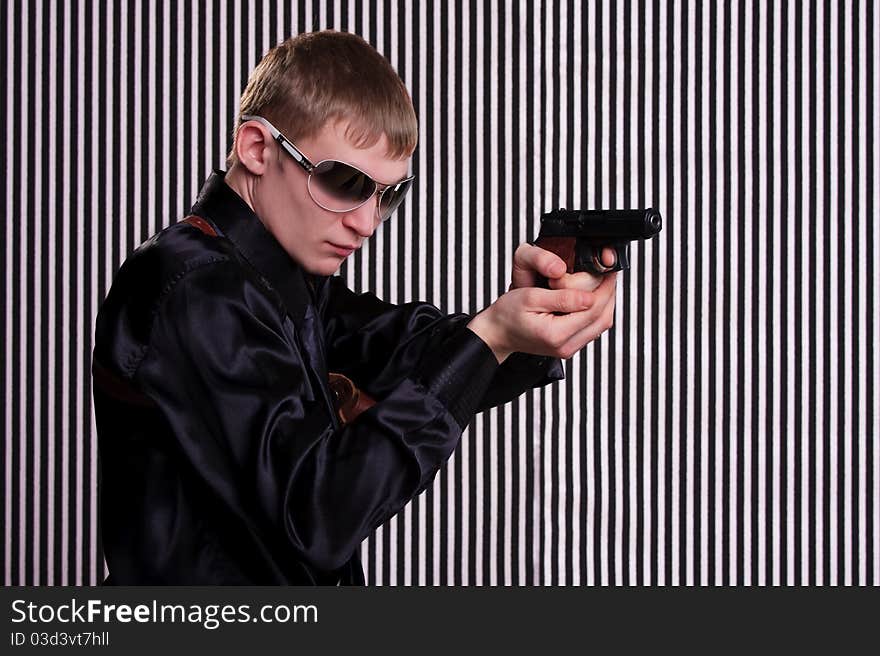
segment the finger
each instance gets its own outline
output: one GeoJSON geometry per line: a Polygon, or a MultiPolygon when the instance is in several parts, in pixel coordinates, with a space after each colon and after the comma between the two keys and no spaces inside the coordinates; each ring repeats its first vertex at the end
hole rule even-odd
{"type": "Polygon", "coordinates": [[[561,278],[549,280],[549,285],[551,289],[577,289],[591,292],[597,289],[603,280],[603,276],[595,275],[585,272],[579,272],[572,274],[564,274],[561,278]]]}
{"type": "Polygon", "coordinates": [[[597,297],[597,301],[616,294],[617,283],[619,272],[615,272],[607,273],[600,276],[601,280],[599,285],[592,291],[597,297]]]}
{"type": "Polygon", "coordinates": [[[615,308],[615,300],[612,296],[610,300],[604,307],[598,317],[594,317],[590,323],[580,330],[574,333],[567,341],[562,350],[568,352],[576,352],[582,349],[588,344],[596,340],[613,327],[615,308]]]}
{"type": "Polygon", "coordinates": [[[563,290],[554,290],[534,288],[529,290],[524,300],[525,310],[533,312],[560,312],[564,313],[579,312],[591,308],[595,303],[594,293],[578,290],[569,289],[563,290]]]}
{"type": "Polygon", "coordinates": [[[552,352],[559,352],[567,345],[577,342],[576,336],[584,333],[596,321],[592,309],[560,315],[551,315],[543,319],[546,327],[542,332],[542,337],[545,341],[545,347],[552,352]]]}
{"type": "Polygon", "coordinates": [[[613,267],[616,262],[616,251],[609,247],[607,247],[602,250],[601,256],[601,260],[604,265],[609,267],[613,267]]]}

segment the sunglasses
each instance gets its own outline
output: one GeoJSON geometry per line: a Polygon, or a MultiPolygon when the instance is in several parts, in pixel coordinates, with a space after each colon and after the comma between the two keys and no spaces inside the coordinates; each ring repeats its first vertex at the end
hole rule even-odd
{"type": "Polygon", "coordinates": [[[308,191],[314,202],[324,209],[334,212],[350,212],[362,206],[378,193],[377,213],[381,221],[386,220],[402,203],[414,180],[414,176],[409,176],[393,184],[385,185],[379,183],[357,167],[342,161],[327,159],[314,164],[288,139],[264,117],[253,115],[241,115],[241,122],[255,120],[264,125],[279,144],[304,170],[308,175],[308,191]]]}

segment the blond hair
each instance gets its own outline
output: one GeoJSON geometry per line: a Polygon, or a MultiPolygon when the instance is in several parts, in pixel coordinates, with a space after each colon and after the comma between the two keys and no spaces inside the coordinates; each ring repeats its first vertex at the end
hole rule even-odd
{"type": "Polygon", "coordinates": [[[346,137],[358,148],[372,147],[384,134],[388,141],[390,158],[401,159],[412,154],[418,139],[418,126],[411,99],[402,81],[387,60],[362,38],[350,33],[326,30],[291,37],[271,49],[255,68],[241,97],[239,116],[233,134],[233,145],[227,160],[227,167],[235,163],[235,137],[243,115],[259,115],[266,118],[293,141],[313,136],[329,121],[341,121],[347,124],[346,137]]]}

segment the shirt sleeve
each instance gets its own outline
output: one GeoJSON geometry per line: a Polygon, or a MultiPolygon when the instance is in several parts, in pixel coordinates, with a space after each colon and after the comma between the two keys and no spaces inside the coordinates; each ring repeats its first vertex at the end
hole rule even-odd
{"type": "MultiPolygon", "coordinates": [[[[466,325],[472,317],[466,314],[445,315],[434,305],[418,302],[396,305],[381,300],[371,293],[356,294],[347,288],[340,277],[328,278],[321,305],[330,370],[345,374],[376,399],[384,398],[427,353],[443,354],[446,350],[445,339],[463,330],[482,342],[466,325]]],[[[564,373],[559,359],[514,352],[497,368],[485,390],[475,402],[474,411],[478,412],[510,401],[529,390],[563,379],[564,373]]]]}
{"type": "Polygon", "coordinates": [[[334,425],[293,323],[253,281],[243,278],[232,263],[216,262],[187,273],[165,296],[154,318],[149,347],[134,376],[134,383],[160,407],[182,454],[202,480],[216,492],[218,497],[281,532],[303,559],[322,570],[334,570],[346,562],[370,532],[398,511],[431,481],[457,445],[461,432],[498,368],[490,349],[465,327],[417,320],[416,325],[440,338],[433,349],[412,360],[413,367],[397,377],[379,403],[359,416],[357,421],[341,428],[334,425]]]}

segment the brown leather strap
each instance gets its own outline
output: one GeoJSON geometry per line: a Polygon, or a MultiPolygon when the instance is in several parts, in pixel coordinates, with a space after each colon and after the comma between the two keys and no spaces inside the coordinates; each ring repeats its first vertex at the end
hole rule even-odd
{"type": "Polygon", "coordinates": [[[363,412],[375,405],[376,401],[356,386],[350,379],[343,375],[332,372],[328,374],[330,387],[333,394],[334,404],[338,415],[343,424],[347,424],[353,421],[363,412]]]}
{"type": "Polygon", "coordinates": [[[218,235],[210,224],[204,219],[195,215],[189,215],[181,221],[187,223],[196,227],[206,234],[215,237],[218,235]]]}

